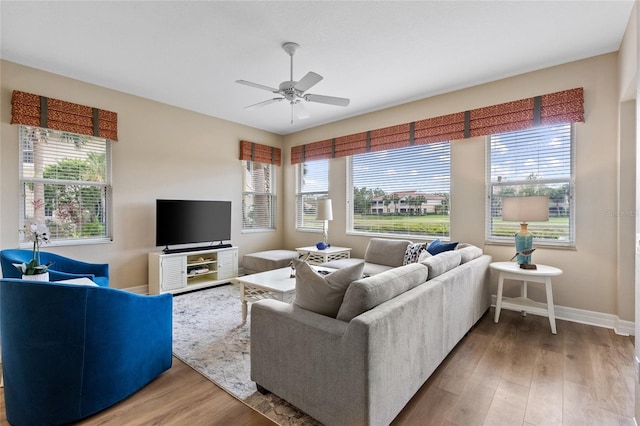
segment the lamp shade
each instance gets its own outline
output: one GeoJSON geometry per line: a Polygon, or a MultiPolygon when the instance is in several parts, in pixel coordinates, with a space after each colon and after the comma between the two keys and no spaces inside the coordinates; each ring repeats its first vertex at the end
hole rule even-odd
{"type": "Polygon", "coordinates": [[[505,221],[529,222],[548,221],[549,200],[548,196],[516,196],[512,197],[502,197],[502,219],[505,221]]]}
{"type": "Polygon", "coordinates": [[[332,203],[331,199],[319,199],[317,202],[317,207],[316,220],[333,220],[332,211],[332,203]]]}

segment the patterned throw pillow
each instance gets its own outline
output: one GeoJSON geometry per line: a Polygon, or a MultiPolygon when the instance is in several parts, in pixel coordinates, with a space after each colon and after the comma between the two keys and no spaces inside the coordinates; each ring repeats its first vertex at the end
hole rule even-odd
{"type": "Polygon", "coordinates": [[[422,243],[414,243],[408,245],[406,249],[403,261],[403,266],[411,263],[416,263],[422,251],[426,249],[426,244],[422,243]]]}

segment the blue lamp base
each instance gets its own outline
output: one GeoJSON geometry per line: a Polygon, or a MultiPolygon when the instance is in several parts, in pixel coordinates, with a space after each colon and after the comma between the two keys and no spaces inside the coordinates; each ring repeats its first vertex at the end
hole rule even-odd
{"type": "MultiPolygon", "coordinates": [[[[515,242],[516,252],[520,252],[524,250],[531,249],[533,248],[533,234],[527,230],[527,223],[521,223],[521,227],[519,231],[515,235],[515,242]]],[[[521,265],[524,264],[531,264],[531,255],[517,255],[517,263],[521,265]]]]}

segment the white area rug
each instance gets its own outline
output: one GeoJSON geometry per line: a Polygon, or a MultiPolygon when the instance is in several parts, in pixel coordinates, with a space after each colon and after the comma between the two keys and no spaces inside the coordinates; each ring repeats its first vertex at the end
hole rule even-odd
{"type": "Polygon", "coordinates": [[[239,288],[236,284],[217,287],[174,296],[173,305],[173,351],[174,355],[224,389],[228,392],[282,425],[318,425],[318,423],[283,400],[272,394],[263,395],[257,392],[255,383],[250,380],[250,351],[249,336],[251,315],[243,326],[239,288]]]}

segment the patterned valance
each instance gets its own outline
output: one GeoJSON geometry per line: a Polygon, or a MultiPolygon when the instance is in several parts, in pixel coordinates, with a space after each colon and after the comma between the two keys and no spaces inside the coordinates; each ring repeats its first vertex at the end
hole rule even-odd
{"type": "Polygon", "coordinates": [[[341,157],[362,153],[393,149],[416,145],[455,140],[527,129],[539,125],[547,125],[563,123],[584,122],[584,102],[583,87],[567,90],[487,107],[425,119],[413,122],[292,147],[291,152],[291,163],[295,164],[307,161],[341,157]]]}
{"type": "Polygon", "coordinates": [[[11,124],[21,124],[105,138],[117,142],[117,113],[50,98],[19,91],[13,91],[12,98],[12,113],[11,124]]]}
{"type": "Polygon", "coordinates": [[[280,148],[264,145],[242,140],[244,141],[240,141],[240,160],[253,161],[263,163],[272,164],[277,166],[281,166],[281,150],[280,148]]]}

